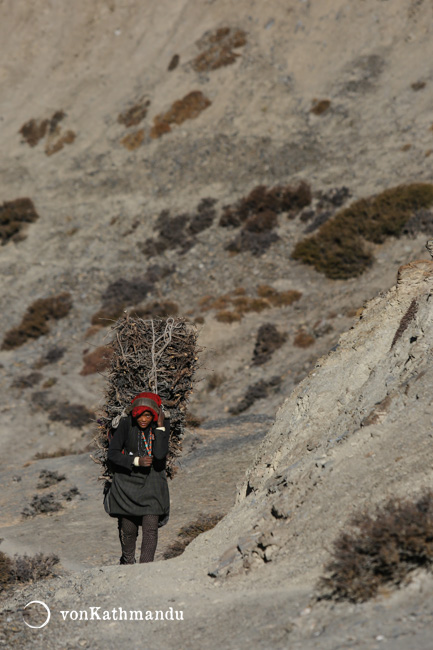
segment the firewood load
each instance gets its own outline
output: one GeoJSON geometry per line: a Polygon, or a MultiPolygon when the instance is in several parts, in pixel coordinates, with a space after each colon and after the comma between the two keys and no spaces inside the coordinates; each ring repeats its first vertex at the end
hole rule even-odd
{"type": "Polygon", "coordinates": [[[101,464],[103,469],[103,478],[110,480],[111,476],[107,461],[107,451],[110,438],[118,424],[120,418],[135,396],[144,390],[160,394],[165,413],[170,415],[170,427],[171,431],[166,471],[168,476],[172,479],[177,470],[175,465],[176,459],[181,453],[188,399],[193,389],[194,374],[198,364],[197,333],[195,326],[181,318],[153,319],[149,320],[127,315],[118,320],[112,328],[113,336],[111,344],[111,365],[107,378],[108,384],[105,395],[105,403],[98,421],[98,431],[95,437],[96,451],[92,456],[93,460],[101,464]]]}

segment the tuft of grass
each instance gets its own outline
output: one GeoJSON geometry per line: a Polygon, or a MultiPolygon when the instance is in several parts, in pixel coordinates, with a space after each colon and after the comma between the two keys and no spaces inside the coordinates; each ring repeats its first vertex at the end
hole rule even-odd
{"type": "Polygon", "coordinates": [[[23,226],[27,223],[34,223],[39,217],[35,209],[33,202],[28,198],[20,198],[12,201],[4,202],[0,207],[0,241],[3,246],[9,241],[18,241],[23,238],[22,231],[23,226]]]}
{"type": "Polygon", "coordinates": [[[373,255],[366,249],[365,240],[378,244],[382,243],[390,236],[399,236],[414,212],[421,209],[430,207],[433,203],[433,184],[423,183],[416,183],[408,185],[399,185],[370,198],[358,200],[340,211],[323,225],[314,236],[301,240],[295,247],[292,257],[312,266],[332,279],[345,279],[362,274],[373,263],[373,255]]]}
{"type": "Polygon", "coordinates": [[[150,137],[156,139],[171,131],[171,126],[174,124],[180,125],[187,120],[197,118],[201,112],[211,105],[211,101],[200,91],[192,91],[180,100],[175,101],[167,112],[154,117],[154,124],[150,132],[150,137]]]}
{"type": "Polygon", "coordinates": [[[433,562],[433,491],[427,490],[410,499],[400,499],[394,498],[379,506],[371,513],[364,511],[354,516],[349,523],[350,529],[345,528],[334,542],[331,561],[325,567],[326,576],[321,578],[319,582],[320,597],[355,602],[362,602],[375,597],[382,586],[391,585],[397,586],[402,584],[413,570],[417,568],[431,569],[433,562]]]}
{"type": "Polygon", "coordinates": [[[189,544],[199,535],[211,529],[223,518],[224,514],[207,514],[201,513],[194,521],[180,529],[178,533],[178,539],[167,548],[163,555],[164,559],[169,559],[181,555],[189,544]]]}
{"type": "Polygon", "coordinates": [[[56,296],[38,299],[31,304],[26,311],[19,326],[13,328],[6,332],[1,349],[6,350],[10,350],[19,347],[31,339],[36,339],[49,333],[49,325],[51,321],[61,319],[67,316],[72,306],[72,301],[69,293],[65,292],[56,296]]]}

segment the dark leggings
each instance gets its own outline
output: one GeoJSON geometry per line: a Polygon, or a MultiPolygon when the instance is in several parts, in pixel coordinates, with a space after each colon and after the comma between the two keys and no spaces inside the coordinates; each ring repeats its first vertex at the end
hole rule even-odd
{"type": "Polygon", "coordinates": [[[120,564],[135,564],[135,558],[136,541],[138,536],[138,529],[141,524],[142,528],[142,540],[140,556],[140,563],[153,562],[158,539],[158,527],[159,515],[145,515],[143,516],[119,516],[118,521],[119,537],[121,545],[122,553],[120,560],[120,564]]]}

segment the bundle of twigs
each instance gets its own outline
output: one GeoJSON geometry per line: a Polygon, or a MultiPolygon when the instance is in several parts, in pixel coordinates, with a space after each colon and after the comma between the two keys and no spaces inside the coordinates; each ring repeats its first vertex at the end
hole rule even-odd
{"type": "Polygon", "coordinates": [[[167,475],[172,478],[176,472],[175,461],[180,454],[188,399],[192,391],[194,374],[197,367],[197,332],[195,327],[181,318],[155,319],[147,320],[127,315],[118,320],[113,327],[111,366],[108,375],[108,382],[102,414],[98,421],[98,432],[95,439],[97,449],[92,458],[103,465],[103,478],[110,479],[110,473],[106,459],[110,436],[113,432],[113,421],[124,412],[136,395],[144,391],[159,393],[165,412],[169,411],[171,432],[167,465],[167,475]]]}

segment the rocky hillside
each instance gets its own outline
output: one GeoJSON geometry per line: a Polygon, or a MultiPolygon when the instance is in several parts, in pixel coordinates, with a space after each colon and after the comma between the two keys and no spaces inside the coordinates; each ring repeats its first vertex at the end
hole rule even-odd
{"type": "MultiPolygon", "coordinates": [[[[176,538],[178,530],[201,513],[228,515],[177,559],[145,568],[149,600],[184,602],[189,619],[180,632],[185,647],[198,647],[202,626],[209,636],[223,616],[225,647],[287,647],[288,641],[323,648],[349,643],[342,632],[373,612],[369,604],[342,611],[344,628],[334,629],[332,610],[321,604],[304,616],[331,544],[354,508],[371,507],[393,494],[404,495],[429,484],[429,446],[430,262],[411,262],[427,255],[423,247],[433,231],[431,26],[433,6],[424,0],[366,0],[362,4],[332,0],[259,3],[204,0],[146,3],[99,0],[69,4],[4,0],[0,7],[0,34],[4,56],[0,68],[2,150],[0,154],[1,332],[0,366],[2,429],[1,487],[6,498],[1,530],[4,551],[57,552],[65,569],[86,570],[36,590],[63,607],[71,590],[103,603],[107,590],[128,604],[133,584],[139,594],[144,569],[130,568],[127,581],[116,566],[116,535],[101,508],[97,472],[89,457],[95,415],[103,404],[105,353],[111,325],[125,310],[147,316],[181,315],[198,324],[203,351],[180,471],[172,485],[172,528],[162,533],[159,558],[176,538]],[[41,470],[67,475],[52,490],[62,508],[30,512],[41,470]],[[329,629],[329,640],[315,646],[314,633],[329,629]]],[[[109,646],[109,627],[89,626],[82,636],[66,622],[62,628],[72,648],[78,639],[95,647],[96,629],[109,646]]],[[[166,625],[151,629],[155,645],[180,634],[166,625]]],[[[389,609],[404,620],[405,597],[392,596],[389,609]]],[[[385,615],[359,627],[380,636],[385,615]]],[[[55,633],[48,630],[43,640],[55,647],[55,633]]],[[[420,610],[419,639],[428,615],[420,610]]],[[[429,579],[421,577],[422,589],[431,590],[429,579]]],[[[414,609],[417,594],[405,592],[414,609]]],[[[31,590],[16,597],[21,605],[31,590]]],[[[136,631],[127,630],[134,645],[136,631]]]]}

